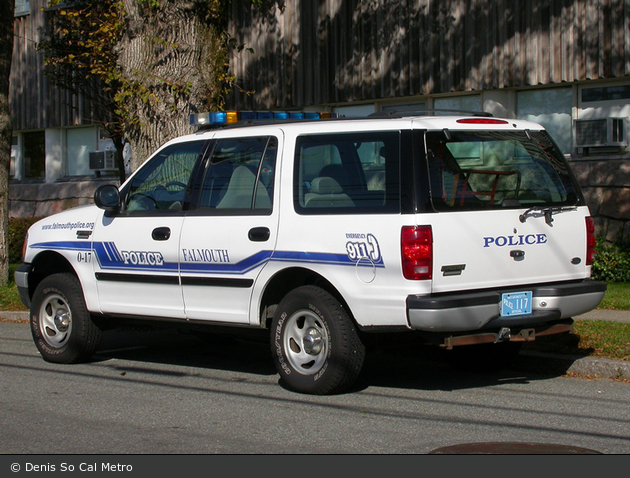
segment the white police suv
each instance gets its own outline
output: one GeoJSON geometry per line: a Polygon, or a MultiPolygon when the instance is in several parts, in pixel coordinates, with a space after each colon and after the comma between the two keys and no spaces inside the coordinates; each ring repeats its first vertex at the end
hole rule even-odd
{"type": "Polygon", "coordinates": [[[210,126],[165,144],[119,188],[104,185],[95,192],[95,204],[44,218],[29,230],[23,263],[15,274],[23,303],[29,306],[33,340],[45,360],[62,363],[86,361],[97,349],[102,328],[118,319],[168,320],[185,324],[235,326],[268,330],[272,359],[285,386],[302,393],[329,394],[348,389],[358,377],[364,361],[366,339],[376,333],[408,332],[454,353],[478,351],[476,359],[498,364],[518,350],[518,344],[545,335],[571,332],[573,317],[595,308],[604,296],[605,284],[589,280],[595,242],[593,222],[578,185],[564,157],[540,124],[471,114],[432,115],[404,112],[358,119],[247,119],[256,113],[199,114],[196,123],[210,126]]]}

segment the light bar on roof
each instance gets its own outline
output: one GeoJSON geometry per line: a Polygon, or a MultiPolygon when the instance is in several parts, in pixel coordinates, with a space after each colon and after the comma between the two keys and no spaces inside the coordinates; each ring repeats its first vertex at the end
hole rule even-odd
{"type": "Polygon", "coordinates": [[[269,111],[221,111],[217,112],[209,112],[190,114],[190,125],[194,126],[205,127],[220,126],[233,124],[239,121],[266,120],[291,120],[308,119],[308,120],[332,118],[338,115],[325,112],[269,111]]]}

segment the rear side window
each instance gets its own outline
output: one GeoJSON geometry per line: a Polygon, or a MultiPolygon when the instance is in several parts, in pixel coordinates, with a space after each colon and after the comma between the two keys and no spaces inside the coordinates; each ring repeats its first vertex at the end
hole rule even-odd
{"type": "Polygon", "coordinates": [[[575,206],[581,198],[579,188],[571,174],[567,162],[547,134],[543,132],[520,132],[500,131],[490,132],[468,131],[427,132],[427,157],[430,173],[432,203],[437,210],[471,209],[476,210],[507,207],[561,206],[575,206]]]}
{"type": "Polygon", "coordinates": [[[371,132],[369,133],[350,133],[301,136],[297,139],[294,174],[294,202],[297,213],[304,214],[392,213],[400,211],[400,181],[399,177],[400,149],[400,132],[371,132]]]}
{"type": "Polygon", "coordinates": [[[236,212],[254,214],[267,214],[271,212],[274,192],[274,174],[277,149],[277,139],[273,137],[222,139],[217,141],[211,155],[202,186],[198,208],[207,212],[213,211],[219,214],[236,212]]]}

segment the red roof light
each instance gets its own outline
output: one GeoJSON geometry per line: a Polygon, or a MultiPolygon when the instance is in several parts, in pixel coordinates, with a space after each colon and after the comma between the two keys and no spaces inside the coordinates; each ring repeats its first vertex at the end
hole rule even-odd
{"type": "Polygon", "coordinates": [[[457,123],[466,124],[509,124],[508,121],[498,119],[484,118],[466,118],[457,120],[457,123]]]}

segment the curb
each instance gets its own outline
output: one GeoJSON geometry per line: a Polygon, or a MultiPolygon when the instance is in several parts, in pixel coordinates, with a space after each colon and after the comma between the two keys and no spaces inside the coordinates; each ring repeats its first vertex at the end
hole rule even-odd
{"type": "Polygon", "coordinates": [[[0,311],[0,320],[10,321],[17,322],[29,322],[29,311],[0,311]]]}
{"type": "Polygon", "coordinates": [[[548,372],[564,374],[568,373],[595,378],[606,378],[618,380],[622,379],[630,380],[630,362],[625,361],[608,359],[597,357],[588,357],[552,354],[530,351],[521,351],[516,363],[516,367],[520,369],[536,372],[548,372]]]}
{"type": "MultiPolygon", "coordinates": [[[[630,380],[630,362],[593,357],[569,356],[529,351],[521,351],[515,365],[519,369],[535,372],[549,372],[563,374],[570,373],[582,376],[630,380]]],[[[29,321],[29,312],[0,311],[0,320],[24,323],[29,321]]],[[[615,320],[611,314],[604,319],[600,310],[599,320],[615,320]]],[[[626,314],[620,321],[628,321],[626,314]]],[[[587,319],[583,315],[576,319],[587,319]]],[[[593,317],[588,317],[588,319],[597,320],[593,317]]]]}

